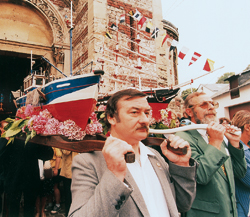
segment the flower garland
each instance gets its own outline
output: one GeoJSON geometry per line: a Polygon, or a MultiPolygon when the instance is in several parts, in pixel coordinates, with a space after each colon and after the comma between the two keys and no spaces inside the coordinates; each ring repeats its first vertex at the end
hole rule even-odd
{"type": "MultiPolygon", "coordinates": [[[[170,109],[166,108],[167,109],[163,109],[159,110],[160,114],[161,114],[161,118],[157,120],[154,118],[152,118],[152,113],[150,116],[150,128],[155,129],[167,129],[174,128],[176,127],[175,122],[175,121],[177,117],[176,113],[174,112],[170,109]]],[[[154,134],[149,136],[156,137],[164,138],[164,136],[162,134],[154,134]]]]}
{"type": "Polygon", "coordinates": [[[15,137],[24,136],[25,134],[26,138],[25,144],[36,135],[42,135],[40,134],[49,135],[59,135],[57,134],[63,135],[67,137],[71,140],[82,140],[87,135],[94,135],[97,133],[102,133],[103,131],[102,124],[98,121],[96,113],[94,112],[90,115],[89,122],[84,131],[72,120],[67,120],[62,122],[52,117],[51,113],[46,109],[43,110],[39,108],[35,108],[29,104],[26,106],[22,107],[18,109],[15,119],[8,118],[4,121],[8,122],[8,124],[5,128],[5,133],[1,136],[4,137],[9,138],[8,144],[11,142],[13,142],[15,137]]]}

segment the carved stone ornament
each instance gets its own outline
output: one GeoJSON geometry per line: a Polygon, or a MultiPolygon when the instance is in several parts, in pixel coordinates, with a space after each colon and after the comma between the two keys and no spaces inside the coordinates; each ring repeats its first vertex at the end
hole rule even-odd
{"type": "Polygon", "coordinates": [[[64,53],[63,48],[57,47],[56,48],[53,44],[52,49],[53,53],[53,57],[57,65],[58,64],[64,64],[64,53]]]}
{"type": "Polygon", "coordinates": [[[49,6],[45,0],[26,0],[37,7],[42,11],[44,12],[44,13],[48,18],[53,27],[53,31],[54,31],[56,35],[55,36],[55,42],[63,42],[63,33],[62,28],[58,21],[58,19],[55,14],[51,8],[51,6],[49,6]]]}

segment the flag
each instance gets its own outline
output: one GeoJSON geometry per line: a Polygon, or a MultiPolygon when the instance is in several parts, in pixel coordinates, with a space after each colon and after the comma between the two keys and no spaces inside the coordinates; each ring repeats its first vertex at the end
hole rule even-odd
{"type": "Polygon", "coordinates": [[[150,33],[150,30],[153,25],[150,21],[149,21],[146,26],[146,27],[145,31],[149,33],[150,33]]]}
{"type": "Polygon", "coordinates": [[[152,33],[151,37],[154,38],[154,39],[158,37],[158,32],[160,31],[158,27],[156,27],[152,33]]]}
{"type": "Polygon", "coordinates": [[[183,60],[189,50],[190,49],[186,47],[182,47],[181,51],[179,53],[178,57],[183,60]]]}
{"type": "Polygon", "coordinates": [[[142,17],[138,23],[138,25],[142,26],[141,27],[141,29],[144,23],[145,23],[146,19],[143,15],[142,17]]]}
{"type": "Polygon", "coordinates": [[[125,14],[122,14],[120,17],[120,23],[126,22],[125,21],[125,14]]]}
{"type": "Polygon", "coordinates": [[[136,9],[136,11],[134,15],[133,14],[133,18],[138,21],[139,21],[141,17],[141,13],[136,9]]]}
{"type": "Polygon", "coordinates": [[[134,14],[134,13],[131,9],[131,11],[129,11],[129,13],[132,17],[134,14]]]}
{"type": "Polygon", "coordinates": [[[110,33],[108,32],[106,32],[105,36],[110,39],[112,39],[112,37],[110,33]]]}
{"type": "Polygon", "coordinates": [[[118,27],[114,24],[113,25],[112,23],[111,28],[116,31],[118,30],[118,27]]]}
{"type": "Polygon", "coordinates": [[[194,52],[194,53],[189,64],[189,66],[194,63],[194,62],[198,60],[198,58],[202,55],[196,52],[194,52]]]}
{"type": "Polygon", "coordinates": [[[209,59],[207,59],[203,69],[204,70],[209,72],[214,70],[214,61],[213,61],[209,59]]]}
{"type": "Polygon", "coordinates": [[[169,39],[169,35],[166,33],[164,33],[164,34],[161,41],[161,46],[163,46],[163,45],[167,39],[168,37],[169,39]]]}
{"type": "Polygon", "coordinates": [[[175,50],[177,45],[178,45],[179,42],[174,39],[173,39],[170,47],[170,50],[169,53],[171,50],[175,50]]]}

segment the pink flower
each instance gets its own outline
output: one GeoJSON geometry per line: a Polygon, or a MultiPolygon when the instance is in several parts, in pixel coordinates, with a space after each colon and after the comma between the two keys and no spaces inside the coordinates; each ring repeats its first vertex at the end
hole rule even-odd
{"type": "Polygon", "coordinates": [[[56,119],[55,118],[51,118],[50,120],[49,118],[45,126],[45,128],[43,134],[53,135],[58,134],[60,133],[58,133],[59,131],[59,126],[60,122],[56,119]]]}
{"type": "Polygon", "coordinates": [[[26,107],[25,112],[24,113],[26,117],[31,117],[32,116],[34,111],[34,107],[30,104],[29,103],[26,107]]]}
{"type": "Polygon", "coordinates": [[[38,114],[41,116],[47,119],[50,118],[52,118],[52,116],[50,112],[46,109],[42,111],[38,114]]]}
{"type": "Polygon", "coordinates": [[[98,111],[105,111],[106,110],[106,106],[105,105],[101,105],[98,107],[98,111]]]}
{"type": "Polygon", "coordinates": [[[39,115],[33,115],[30,119],[28,123],[28,127],[30,131],[35,130],[37,134],[39,134],[43,133],[44,129],[45,131],[45,126],[47,122],[47,119],[39,115]]]}
{"type": "Polygon", "coordinates": [[[103,131],[103,129],[102,124],[97,121],[96,120],[93,124],[97,125],[96,126],[96,133],[102,133],[103,131]]]}
{"type": "Polygon", "coordinates": [[[97,131],[97,125],[93,123],[89,124],[88,124],[85,129],[86,134],[89,135],[94,135],[97,131]]]}
{"type": "Polygon", "coordinates": [[[24,114],[26,107],[27,106],[24,106],[22,107],[17,110],[16,117],[19,117],[15,119],[21,119],[19,118],[24,119],[26,118],[26,115],[24,114]]]}
{"type": "Polygon", "coordinates": [[[84,131],[81,131],[81,128],[75,124],[75,122],[71,120],[66,120],[68,121],[64,121],[62,125],[62,123],[59,123],[58,128],[59,128],[58,131],[60,134],[65,135],[69,139],[74,140],[72,139],[78,140],[82,140],[86,134],[84,131]]]}
{"type": "Polygon", "coordinates": [[[94,122],[97,121],[97,117],[95,112],[92,112],[92,113],[89,118],[94,122]]]}

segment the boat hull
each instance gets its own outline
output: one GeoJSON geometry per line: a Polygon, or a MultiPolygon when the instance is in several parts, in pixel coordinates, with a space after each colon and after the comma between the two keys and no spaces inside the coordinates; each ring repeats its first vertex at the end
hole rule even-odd
{"type": "Polygon", "coordinates": [[[31,103],[35,108],[48,109],[52,116],[60,121],[71,120],[75,121],[76,124],[84,130],[86,126],[90,115],[94,110],[97,101],[100,76],[96,75],[84,76],[78,76],[67,78],[62,79],[51,82],[40,88],[40,90],[45,96],[46,100],[42,99],[41,95],[38,90],[33,90],[26,95],[21,97],[16,100],[17,104],[21,107],[31,103]]]}
{"type": "Polygon", "coordinates": [[[59,121],[72,120],[80,127],[85,130],[86,125],[87,125],[90,114],[94,111],[95,103],[96,105],[96,100],[92,98],[89,99],[86,99],[74,101],[64,102],[60,103],[50,104],[42,106],[42,109],[48,109],[53,116],[55,118],[59,120],[59,121]]]}

